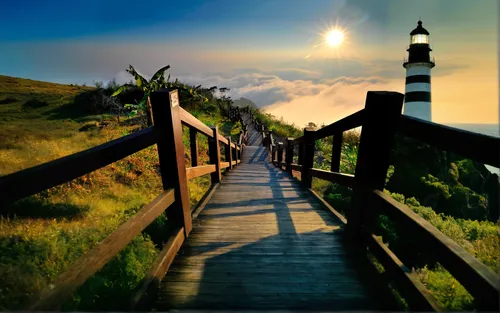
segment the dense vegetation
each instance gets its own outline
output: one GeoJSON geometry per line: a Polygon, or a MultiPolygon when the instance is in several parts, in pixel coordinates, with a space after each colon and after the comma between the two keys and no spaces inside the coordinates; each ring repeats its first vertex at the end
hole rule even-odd
{"type": "MultiPolygon", "coordinates": [[[[16,309],[62,272],[79,257],[110,233],[162,191],[156,145],[146,149],[87,175],[20,201],[5,209],[7,213],[0,217],[0,310],[16,309]]],[[[120,87],[114,81],[106,85],[97,81],[96,87],[73,86],[41,82],[4,76],[0,77],[0,175],[4,175],[83,150],[131,133],[145,126],[144,116],[139,109],[133,117],[129,115],[136,107],[126,108],[123,104],[139,104],[144,95],[144,90],[131,86],[116,98],[110,96],[120,87]]],[[[168,234],[168,222],[165,216],[161,216],[100,271],[85,283],[65,306],[66,310],[123,310],[129,295],[135,289],[153,261],[168,234]]],[[[232,102],[224,94],[225,89],[195,87],[175,81],[171,86],[181,90],[181,105],[207,125],[217,125],[223,134],[237,136],[241,126],[232,123],[221,114],[232,102]],[[189,97],[186,93],[199,96],[189,97]]],[[[193,208],[210,186],[209,176],[189,180],[190,199],[193,208]]],[[[204,136],[199,136],[199,164],[208,164],[208,143],[204,136]]],[[[184,145],[189,148],[189,134],[184,131],[184,145]]],[[[185,162],[189,164],[189,156],[186,152],[185,162]]]]}
{"type": "MultiPolygon", "coordinates": [[[[497,175],[489,172],[483,165],[447,152],[440,151],[418,141],[397,136],[394,143],[391,158],[391,165],[387,175],[385,192],[389,194],[396,200],[407,205],[414,211],[456,242],[495,272],[500,274],[500,233],[498,219],[498,205],[499,181],[497,175]]],[[[376,232],[406,265],[415,268],[422,281],[444,308],[451,311],[460,310],[471,310],[473,306],[473,297],[442,266],[415,253],[415,245],[425,250],[425,245],[385,216],[379,216],[376,222],[376,232]]],[[[313,189],[319,192],[336,210],[345,215],[350,206],[351,188],[313,178],[313,189]]],[[[359,144],[359,131],[353,130],[344,133],[343,139],[340,172],[354,174],[359,144]]],[[[263,112],[256,112],[257,118],[281,137],[299,137],[303,133],[294,125],[289,125],[263,112]]],[[[331,163],[332,137],[316,141],[315,168],[329,170],[331,163]]]]}

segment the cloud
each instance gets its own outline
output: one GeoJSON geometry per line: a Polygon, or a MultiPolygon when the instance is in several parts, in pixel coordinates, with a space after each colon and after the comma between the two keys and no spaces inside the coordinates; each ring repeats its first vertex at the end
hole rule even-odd
{"type": "Polygon", "coordinates": [[[322,85],[323,87],[319,92],[296,96],[286,101],[281,101],[265,107],[264,110],[280,118],[281,117],[286,121],[295,123],[299,126],[304,126],[309,122],[313,122],[317,124],[329,124],[337,120],[355,112],[363,108],[367,91],[375,91],[386,90],[403,92],[404,84],[398,81],[393,81],[381,80],[372,77],[367,79],[363,78],[352,79],[346,78],[341,78],[329,85],[322,85]]]}
{"type": "MultiPolygon", "coordinates": [[[[317,124],[329,123],[363,108],[367,90],[390,90],[404,92],[404,78],[393,80],[372,76],[365,77],[361,76],[357,77],[346,76],[323,79],[316,81],[301,79],[290,80],[282,78],[283,73],[275,74],[270,74],[247,69],[249,70],[239,70],[237,75],[231,72],[218,73],[211,73],[207,75],[197,75],[185,76],[182,80],[195,84],[200,84],[207,86],[230,87],[229,95],[234,99],[243,97],[249,99],[268,112],[287,121],[302,126],[311,121],[317,124]]],[[[304,72],[305,75],[317,75],[316,72],[304,72]]]]}

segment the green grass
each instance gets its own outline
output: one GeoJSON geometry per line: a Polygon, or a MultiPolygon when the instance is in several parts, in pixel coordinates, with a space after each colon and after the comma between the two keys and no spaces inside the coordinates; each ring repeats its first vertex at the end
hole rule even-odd
{"type": "MultiPolygon", "coordinates": [[[[61,273],[79,257],[104,238],[162,191],[156,145],[152,146],[82,177],[19,201],[6,208],[12,214],[0,218],[0,310],[14,310],[24,303],[61,273]]],[[[75,98],[82,93],[94,89],[90,87],[78,87],[0,76],[0,176],[15,172],[95,146],[136,131],[139,127],[125,118],[119,124],[113,115],[91,115],[75,98]]],[[[168,235],[168,222],[164,216],[160,217],[136,238],[98,273],[88,280],[65,306],[64,310],[124,310],[121,304],[142,279],[168,235]]],[[[219,114],[202,113],[197,114],[199,119],[208,125],[217,125],[223,134],[234,134],[238,129],[219,114]]],[[[210,186],[210,178],[206,176],[189,181],[188,185],[191,205],[195,206],[210,186]]],[[[201,164],[208,162],[208,143],[206,137],[199,135],[199,158],[201,164]]],[[[185,146],[189,148],[189,133],[184,131],[185,146]]],[[[186,165],[190,156],[186,152],[186,165]]]]}

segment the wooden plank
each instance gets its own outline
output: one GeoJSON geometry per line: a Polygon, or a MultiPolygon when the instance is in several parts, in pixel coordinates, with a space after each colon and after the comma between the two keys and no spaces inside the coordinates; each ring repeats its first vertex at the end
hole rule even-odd
{"type": "Polygon", "coordinates": [[[230,166],[230,162],[220,162],[220,167],[221,169],[228,168],[230,166]]]}
{"type": "Polygon", "coordinates": [[[331,136],[337,133],[342,132],[361,126],[364,116],[364,109],[356,112],[342,119],[322,128],[317,130],[316,137],[317,139],[321,139],[326,137],[331,136]]]}
{"type": "Polygon", "coordinates": [[[228,145],[228,141],[227,138],[226,138],[219,133],[218,136],[219,141],[225,145],[226,146],[228,145]]]}
{"type": "Polygon", "coordinates": [[[123,224],[111,234],[72,264],[67,270],[41,292],[38,298],[32,304],[28,306],[28,310],[59,310],[61,305],[89,278],[96,273],[110,260],[117,254],[136,236],[143,230],[170,206],[174,203],[175,197],[175,191],[171,189],[162,193],[123,224]]]}
{"type": "Polygon", "coordinates": [[[141,306],[140,302],[151,302],[155,297],[161,281],[167,272],[181,246],[185,239],[184,229],[178,228],[174,229],[170,237],[159,254],[142,280],[138,289],[131,298],[129,306],[129,310],[133,311],[137,305],[141,306]]]}
{"type": "Polygon", "coordinates": [[[341,154],[343,137],[343,133],[340,131],[334,133],[333,137],[332,150],[332,154],[331,171],[334,172],[340,172],[341,154]]]}
{"type": "Polygon", "coordinates": [[[326,180],[335,183],[350,187],[352,187],[354,182],[354,175],[349,174],[337,173],[334,172],[317,169],[312,169],[312,176],[318,178],[326,180]]]}
{"type": "Polygon", "coordinates": [[[398,223],[402,223],[411,230],[425,245],[420,248],[427,249],[428,254],[434,256],[438,262],[444,266],[473,296],[482,310],[498,310],[500,289],[500,277],[471,255],[464,249],[451,239],[442,233],[436,228],[405,205],[401,204],[388,195],[376,189],[372,194],[373,203],[380,209],[380,213],[385,214],[392,218],[398,223]]]}
{"type": "Polygon", "coordinates": [[[347,229],[350,237],[362,237],[362,228],[364,224],[371,223],[370,203],[367,202],[370,197],[371,190],[376,189],[384,189],[387,171],[389,167],[389,160],[392,146],[392,142],[396,132],[397,121],[401,114],[403,103],[404,95],[396,92],[370,91],[367,94],[365,107],[363,111],[364,120],[360,137],[360,141],[354,177],[353,192],[351,198],[351,206],[347,213],[347,229]]]}
{"type": "Polygon", "coordinates": [[[345,217],[336,210],[327,202],[319,195],[314,191],[315,190],[310,189],[311,193],[315,196],[317,200],[321,202],[324,206],[325,207],[337,217],[344,225],[347,224],[347,221],[345,217]]]}
{"type": "Polygon", "coordinates": [[[302,171],[302,165],[298,165],[298,164],[293,163],[291,164],[290,165],[291,170],[296,171],[302,171]]]}
{"type": "Polygon", "coordinates": [[[158,130],[158,151],[162,184],[164,190],[174,189],[176,201],[167,213],[167,218],[177,226],[183,228],[187,237],[192,228],[191,213],[189,194],[184,156],[185,156],[184,149],[181,115],[182,109],[179,105],[178,92],[177,90],[162,89],[152,93],[150,97],[153,110],[153,114],[155,126],[158,130]]]}
{"type": "Polygon", "coordinates": [[[20,199],[37,193],[69,181],[103,167],[157,143],[157,132],[152,127],[144,130],[119,138],[93,148],[61,158],[8,175],[0,177],[0,207],[3,208],[8,204],[20,199]]]}
{"type": "Polygon", "coordinates": [[[303,186],[307,188],[311,188],[312,184],[312,174],[311,172],[313,168],[314,164],[315,141],[316,139],[315,134],[315,130],[312,128],[304,128],[304,141],[303,145],[304,161],[301,174],[301,182],[303,186]]]}
{"type": "Polygon", "coordinates": [[[220,148],[220,141],[213,138],[217,138],[219,137],[218,133],[218,129],[217,126],[215,126],[211,128],[212,130],[212,138],[208,138],[209,151],[209,155],[210,163],[215,165],[216,166],[216,170],[215,172],[211,174],[211,184],[215,184],[220,182],[222,177],[221,175],[220,148]]]}
{"type": "Polygon", "coordinates": [[[186,176],[188,180],[205,175],[216,171],[216,165],[214,164],[208,164],[210,165],[206,165],[188,168],[186,170],[186,176]]]}
{"type": "Polygon", "coordinates": [[[291,143],[295,139],[291,138],[287,138],[286,150],[285,161],[287,167],[286,170],[289,174],[292,174],[292,170],[290,166],[293,162],[293,146],[291,143]]]}
{"type": "Polygon", "coordinates": [[[232,164],[233,166],[237,164],[237,163],[236,159],[235,161],[232,161],[232,164]]]}
{"type": "Polygon", "coordinates": [[[389,248],[382,243],[376,236],[372,235],[367,237],[368,248],[382,265],[384,268],[388,276],[394,279],[403,294],[404,299],[408,302],[410,310],[415,311],[431,311],[442,312],[443,310],[438,304],[436,300],[429,292],[420,280],[417,275],[406,267],[389,248]]]}
{"type": "Polygon", "coordinates": [[[199,202],[197,206],[193,211],[192,218],[193,220],[197,218],[200,213],[204,210],[209,201],[210,201],[216,190],[220,184],[218,183],[210,186],[210,188],[204,196],[199,202]]]}
{"type": "Polygon", "coordinates": [[[233,163],[233,155],[232,151],[233,149],[231,146],[231,137],[227,137],[228,142],[228,146],[225,149],[225,159],[229,164],[229,169],[232,169],[233,163]]]}
{"type": "Polygon", "coordinates": [[[198,130],[198,132],[202,133],[208,137],[213,137],[213,133],[211,129],[206,125],[188,112],[182,108],[180,108],[180,116],[182,123],[183,124],[191,128],[194,128],[198,130]]]}
{"type": "Polygon", "coordinates": [[[450,151],[467,158],[496,167],[500,167],[500,138],[468,131],[439,124],[404,115],[399,118],[398,131],[407,136],[420,140],[437,148],[450,151]]]}
{"type": "Polygon", "coordinates": [[[304,142],[304,138],[303,136],[298,138],[297,138],[290,141],[290,145],[293,146],[300,144],[304,142]]]}
{"type": "Polygon", "coordinates": [[[191,166],[194,167],[198,166],[198,149],[197,130],[194,128],[189,128],[190,138],[190,152],[191,162],[191,166]]]}

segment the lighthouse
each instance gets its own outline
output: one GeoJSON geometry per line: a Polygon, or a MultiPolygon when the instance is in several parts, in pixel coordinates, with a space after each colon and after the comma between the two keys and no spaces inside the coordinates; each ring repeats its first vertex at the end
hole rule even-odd
{"type": "Polygon", "coordinates": [[[432,121],[431,110],[431,70],[435,65],[434,58],[431,58],[430,53],[432,50],[429,44],[429,33],[422,25],[422,21],[418,20],[418,25],[410,34],[410,44],[408,50],[408,57],[404,59],[403,66],[406,70],[405,95],[403,114],[425,120],[432,121]]]}

